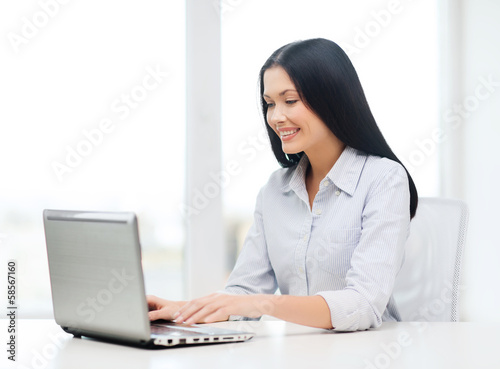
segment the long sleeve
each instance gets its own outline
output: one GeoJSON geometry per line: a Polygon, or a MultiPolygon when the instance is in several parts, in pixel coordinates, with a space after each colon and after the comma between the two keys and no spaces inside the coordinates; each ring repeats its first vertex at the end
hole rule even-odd
{"type": "Polygon", "coordinates": [[[269,259],[263,223],[262,212],[262,189],[257,198],[254,216],[254,222],[248,233],[236,264],[229,278],[226,286],[224,292],[234,294],[271,294],[275,292],[277,288],[277,284],[275,275],[269,259]]]}
{"type": "Polygon", "coordinates": [[[377,327],[381,324],[383,315],[391,297],[396,276],[400,269],[404,258],[404,247],[409,231],[409,193],[408,180],[405,170],[399,165],[394,167],[383,176],[379,183],[374,185],[366,198],[362,216],[362,223],[360,239],[353,252],[349,269],[346,275],[346,286],[342,290],[318,292],[326,301],[330,308],[332,325],[335,330],[345,331],[360,330],[377,327]]]}

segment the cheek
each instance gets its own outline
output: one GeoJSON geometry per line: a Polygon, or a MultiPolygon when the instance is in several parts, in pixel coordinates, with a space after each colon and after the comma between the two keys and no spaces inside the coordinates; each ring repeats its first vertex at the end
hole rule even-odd
{"type": "Polygon", "coordinates": [[[308,110],[305,106],[301,105],[288,109],[287,116],[293,122],[298,125],[302,125],[310,120],[310,114],[308,110]]]}

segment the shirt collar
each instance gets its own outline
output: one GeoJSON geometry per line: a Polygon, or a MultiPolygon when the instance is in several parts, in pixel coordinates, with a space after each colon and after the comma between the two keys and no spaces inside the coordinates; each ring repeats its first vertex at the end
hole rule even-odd
{"type": "MultiPolygon", "coordinates": [[[[326,177],[330,179],[338,188],[351,196],[353,195],[357,186],[363,168],[367,158],[367,155],[359,151],[348,146],[347,145],[334,165],[328,173],[326,177]]],[[[292,190],[297,193],[302,193],[305,189],[305,176],[309,161],[306,155],[304,154],[297,165],[289,182],[281,189],[285,192],[292,190]]]]}
{"type": "Polygon", "coordinates": [[[346,147],[337,161],[327,175],[327,176],[338,188],[352,196],[353,196],[367,158],[367,155],[353,148],[346,146],[346,147]]]}
{"type": "Polygon", "coordinates": [[[305,177],[309,162],[307,155],[303,154],[299,162],[294,169],[289,181],[282,187],[282,192],[287,192],[293,190],[300,198],[306,202],[308,202],[307,197],[307,193],[305,183],[305,177]]]}

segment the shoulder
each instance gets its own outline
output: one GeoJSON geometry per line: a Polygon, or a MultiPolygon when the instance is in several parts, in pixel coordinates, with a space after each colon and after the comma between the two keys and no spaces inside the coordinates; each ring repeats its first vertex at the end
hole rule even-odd
{"type": "Polygon", "coordinates": [[[387,158],[368,154],[350,147],[346,147],[344,151],[335,164],[329,174],[330,179],[343,191],[352,196],[356,193],[368,194],[372,189],[377,187],[381,182],[390,177],[395,177],[403,181],[406,176],[406,172],[402,165],[395,161],[387,158]]]}
{"type": "Polygon", "coordinates": [[[296,165],[290,167],[277,169],[270,176],[267,182],[262,189],[262,192],[274,194],[278,193],[287,192],[291,189],[290,185],[294,182],[296,186],[298,182],[304,181],[306,171],[309,164],[308,157],[304,154],[296,165]]]}
{"type": "Polygon", "coordinates": [[[393,160],[388,158],[371,155],[367,155],[367,157],[364,168],[363,173],[368,176],[373,177],[373,179],[380,178],[385,176],[390,173],[393,173],[397,175],[406,175],[406,171],[403,166],[399,163],[393,160]]]}
{"type": "Polygon", "coordinates": [[[282,191],[286,190],[289,185],[291,179],[293,175],[297,168],[297,164],[295,166],[287,168],[281,168],[274,171],[270,176],[267,182],[262,189],[263,191],[268,192],[282,191]]]}
{"type": "Polygon", "coordinates": [[[368,155],[360,180],[365,188],[370,192],[391,188],[399,187],[403,190],[408,190],[409,186],[408,174],[403,166],[399,163],[388,158],[370,155],[368,155]]]}

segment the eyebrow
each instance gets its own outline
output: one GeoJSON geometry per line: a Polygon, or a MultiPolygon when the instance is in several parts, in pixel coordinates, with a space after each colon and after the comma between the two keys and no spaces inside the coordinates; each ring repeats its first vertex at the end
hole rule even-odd
{"type": "MultiPolygon", "coordinates": [[[[279,93],[279,96],[283,96],[286,92],[290,91],[297,92],[295,89],[287,89],[279,93]]],[[[265,97],[266,97],[270,98],[271,97],[265,94],[262,95],[265,97]]]]}

